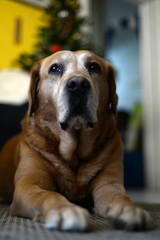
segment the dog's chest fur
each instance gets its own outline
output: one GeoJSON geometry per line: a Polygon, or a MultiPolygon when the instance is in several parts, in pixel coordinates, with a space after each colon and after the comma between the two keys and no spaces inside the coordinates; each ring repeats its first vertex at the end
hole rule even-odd
{"type": "Polygon", "coordinates": [[[91,137],[88,132],[84,133],[82,132],[78,134],[73,134],[69,132],[65,132],[65,131],[61,134],[60,138],[59,151],[62,157],[63,158],[68,161],[70,161],[71,160],[73,155],[76,154],[79,158],[80,159],[84,159],[89,157],[92,153],[94,149],[95,136],[93,136],[91,137]]]}
{"type": "MultiPolygon", "coordinates": [[[[59,145],[59,152],[61,156],[61,163],[59,166],[57,165],[56,169],[59,173],[59,178],[57,183],[58,185],[59,191],[61,192],[68,197],[72,201],[81,201],[85,199],[89,194],[89,183],[98,170],[92,169],[90,166],[89,168],[91,157],[95,151],[94,146],[94,142],[95,140],[92,136],[92,141],[87,141],[89,140],[87,136],[86,137],[82,136],[82,134],[78,137],[70,133],[64,132],[61,136],[61,137],[59,145]]],[[[55,167],[54,163],[53,164],[55,167]]]]}
{"type": "Polygon", "coordinates": [[[57,134],[55,129],[52,133],[49,129],[44,128],[46,134],[47,129],[48,129],[47,135],[48,133],[49,138],[44,135],[42,129],[38,128],[35,123],[31,125],[30,120],[29,122],[25,121],[24,123],[24,127],[27,132],[29,145],[36,151],[37,151],[47,160],[48,164],[47,164],[51,171],[53,175],[53,184],[56,184],[52,188],[61,193],[67,197],[71,201],[75,202],[79,202],[84,201],[85,198],[89,196],[89,182],[91,182],[93,178],[99,170],[99,166],[97,161],[97,167],[92,168],[92,159],[95,154],[96,147],[95,144],[96,138],[97,136],[93,133],[89,132],[81,133],[76,133],[61,131],[60,138],[56,139],[57,134]],[[35,131],[33,136],[32,131],[35,131]]]}
{"type": "Polygon", "coordinates": [[[54,189],[59,192],[66,196],[70,201],[76,202],[80,202],[84,200],[89,195],[91,184],[94,178],[100,170],[105,164],[105,161],[98,157],[98,153],[100,150],[100,145],[104,140],[102,136],[104,134],[99,135],[97,129],[94,131],[87,131],[71,132],[61,131],[60,137],[56,138],[57,134],[56,129],[52,129],[48,127],[41,130],[37,125],[27,121],[24,121],[24,131],[27,131],[29,145],[36,151],[40,152],[43,157],[47,160],[48,167],[51,171],[53,176],[53,184],[55,183],[54,189]],[[47,132],[47,138],[46,135],[46,130],[47,132]],[[32,133],[33,130],[34,136],[32,133]]]}

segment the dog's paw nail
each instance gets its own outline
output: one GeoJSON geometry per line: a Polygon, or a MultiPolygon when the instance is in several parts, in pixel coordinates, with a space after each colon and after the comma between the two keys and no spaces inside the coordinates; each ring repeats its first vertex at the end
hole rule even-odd
{"type": "Polygon", "coordinates": [[[114,221],[114,225],[116,229],[124,229],[126,224],[125,222],[118,219],[114,221]]]}
{"type": "Polygon", "coordinates": [[[126,222],[122,220],[118,220],[120,219],[116,220],[115,220],[114,224],[115,228],[120,230],[121,229],[127,230],[130,231],[136,231],[144,229],[143,226],[140,226],[142,225],[137,223],[129,224],[126,222]]]}

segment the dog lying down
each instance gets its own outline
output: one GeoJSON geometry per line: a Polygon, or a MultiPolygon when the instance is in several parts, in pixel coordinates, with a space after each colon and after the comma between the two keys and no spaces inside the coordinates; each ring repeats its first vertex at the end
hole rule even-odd
{"type": "Polygon", "coordinates": [[[123,149],[121,140],[116,128],[115,117],[116,113],[117,101],[116,88],[114,76],[114,70],[111,64],[92,53],[88,51],[79,51],[75,52],[67,51],[60,51],[36,63],[32,68],[29,92],[29,103],[28,112],[22,122],[22,132],[10,140],[3,148],[0,157],[0,195],[7,201],[13,201],[9,209],[13,215],[39,219],[43,221],[46,227],[52,229],[80,231],[87,230],[89,223],[89,214],[85,207],[93,208],[95,213],[99,216],[106,218],[112,218],[116,227],[128,230],[135,230],[144,229],[148,220],[148,213],[142,209],[138,208],[128,196],[123,185],[123,149]]]}

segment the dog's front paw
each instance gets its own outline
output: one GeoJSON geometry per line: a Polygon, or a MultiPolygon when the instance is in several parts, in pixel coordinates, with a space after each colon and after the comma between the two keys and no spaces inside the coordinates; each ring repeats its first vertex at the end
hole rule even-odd
{"type": "Polygon", "coordinates": [[[114,224],[117,229],[123,229],[131,231],[142,230],[146,229],[149,221],[149,214],[144,210],[138,207],[133,204],[128,204],[124,205],[120,203],[115,203],[117,204],[111,204],[107,212],[107,217],[111,218],[113,220],[114,224]]]}
{"type": "Polygon", "coordinates": [[[62,205],[64,206],[59,206],[48,211],[48,212],[45,217],[45,227],[51,229],[63,230],[70,231],[83,231],[87,229],[88,228],[89,220],[89,215],[88,211],[80,207],[73,205],[62,205]]]}

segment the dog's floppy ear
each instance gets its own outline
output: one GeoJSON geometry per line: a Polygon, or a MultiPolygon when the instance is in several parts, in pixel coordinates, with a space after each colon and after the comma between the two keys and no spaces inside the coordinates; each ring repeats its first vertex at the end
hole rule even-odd
{"type": "Polygon", "coordinates": [[[109,63],[108,72],[108,76],[109,92],[109,102],[110,108],[112,112],[116,117],[117,114],[117,109],[118,97],[116,93],[116,88],[115,75],[115,71],[112,65],[110,64],[109,63]]]}
{"type": "Polygon", "coordinates": [[[41,62],[39,61],[40,62],[36,62],[33,66],[31,72],[31,77],[29,91],[29,96],[28,111],[28,115],[31,116],[32,116],[32,115],[36,109],[37,105],[37,97],[39,89],[38,90],[38,85],[40,78],[40,72],[39,74],[40,70],[41,62]]]}

